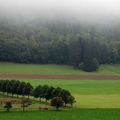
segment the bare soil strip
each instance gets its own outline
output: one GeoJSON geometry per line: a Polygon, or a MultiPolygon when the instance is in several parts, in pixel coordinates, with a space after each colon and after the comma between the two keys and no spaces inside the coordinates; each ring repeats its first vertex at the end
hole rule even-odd
{"type": "Polygon", "coordinates": [[[32,74],[0,74],[0,78],[24,78],[39,79],[69,79],[67,80],[72,79],[77,79],[80,80],[78,79],[83,80],[120,80],[120,76],[118,75],[84,75],[74,74],[60,75],[46,75],[32,74]]]}

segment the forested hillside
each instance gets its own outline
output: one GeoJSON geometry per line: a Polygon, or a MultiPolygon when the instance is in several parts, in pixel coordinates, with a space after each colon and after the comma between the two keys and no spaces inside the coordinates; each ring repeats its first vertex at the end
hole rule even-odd
{"type": "Polygon", "coordinates": [[[7,61],[25,63],[38,63],[45,64],[49,63],[64,64],[68,64],[76,66],[84,62],[94,58],[101,64],[108,64],[113,63],[115,64],[120,63],[120,30],[119,25],[98,25],[96,24],[92,25],[84,24],[80,24],[80,22],[75,22],[64,20],[58,20],[59,18],[56,20],[43,20],[45,19],[40,20],[40,19],[28,21],[21,22],[21,20],[16,21],[8,19],[2,18],[4,19],[0,19],[0,61],[7,61]]]}

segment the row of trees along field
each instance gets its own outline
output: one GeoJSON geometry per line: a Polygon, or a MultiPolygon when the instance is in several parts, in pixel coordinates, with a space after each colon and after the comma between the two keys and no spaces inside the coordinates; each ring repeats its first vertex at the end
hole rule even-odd
{"type": "Polygon", "coordinates": [[[7,61],[23,63],[37,63],[46,64],[50,63],[59,64],[67,64],[72,65],[76,67],[79,67],[79,65],[85,66],[87,60],[91,65],[95,61],[100,64],[108,64],[113,63],[115,64],[120,63],[120,30],[116,27],[106,27],[97,26],[91,27],[88,25],[81,25],[77,23],[73,23],[67,22],[69,23],[58,21],[48,21],[50,22],[45,21],[39,22],[40,21],[23,23],[15,22],[15,23],[4,21],[6,20],[1,20],[0,23],[0,61],[7,61]]]}
{"type": "Polygon", "coordinates": [[[0,91],[4,93],[3,94],[4,96],[6,92],[8,97],[8,93],[9,94],[13,95],[11,96],[14,97],[14,95],[18,95],[16,96],[19,97],[19,95],[24,96],[28,96],[29,99],[29,96],[32,96],[36,98],[39,98],[40,103],[41,101],[41,99],[45,99],[47,103],[48,100],[50,100],[55,97],[61,97],[63,102],[64,102],[65,107],[68,103],[69,104],[72,106],[75,101],[75,99],[68,90],[63,89],[59,87],[55,88],[54,87],[45,85],[43,86],[40,85],[34,88],[33,87],[30,83],[27,83],[16,80],[0,80],[0,91]]]}

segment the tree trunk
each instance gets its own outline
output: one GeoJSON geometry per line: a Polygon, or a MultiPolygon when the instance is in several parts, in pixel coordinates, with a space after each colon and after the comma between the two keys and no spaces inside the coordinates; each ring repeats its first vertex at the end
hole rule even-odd
{"type": "Polygon", "coordinates": [[[17,93],[17,98],[19,98],[19,95],[17,93]]]}
{"type": "Polygon", "coordinates": [[[71,107],[73,107],[73,103],[71,103],[71,107]]]}
{"type": "Polygon", "coordinates": [[[66,104],[65,102],[65,106],[66,108],[66,104]]]}
{"type": "Polygon", "coordinates": [[[23,105],[23,113],[25,111],[25,107],[23,105]]]}
{"type": "Polygon", "coordinates": [[[6,108],[7,113],[8,112],[10,111],[10,107],[8,105],[6,108]]]}
{"type": "Polygon", "coordinates": [[[57,106],[56,105],[56,110],[59,111],[59,107],[57,106]]]}
{"type": "Polygon", "coordinates": [[[25,106],[23,102],[22,106],[23,108],[23,113],[25,110],[25,106]]]}
{"type": "Polygon", "coordinates": [[[41,98],[39,98],[39,105],[41,102],[41,98]]]}
{"type": "Polygon", "coordinates": [[[12,92],[12,98],[14,94],[12,92]]]}

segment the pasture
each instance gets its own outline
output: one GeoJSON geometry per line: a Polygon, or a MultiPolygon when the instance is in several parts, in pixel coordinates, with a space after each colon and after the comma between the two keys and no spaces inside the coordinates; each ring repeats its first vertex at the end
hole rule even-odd
{"type": "Polygon", "coordinates": [[[6,73],[27,74],[40,74],[44,75],[42,74],[58,75],[61,74],[59,75],[70,74],[81,74],[86,75],[90,74],[101,75],[120,75],[120,66],[118,65],[101,65],[99,70],[96,72],[85,72],[81,70],[75,69],[71,66],[65,65],[57,65],[53,64],[55,65],[47,64],[48,65],[40,64],[41,65],[37,64],[22,64],[14,63],[0,62],[0,73],[6,73]]]}
{"type": "Polygon", "coordinates": [[[120,108],[120,81],[108,80],[110,81],[102,80],[73,80],[51,79],[21,79],[21,81],[30,82],[33,86],[42,85],[50,85],[56,87],[60,87],[69,90],[75,97],[77,102],[76,102],[74,107],[81,108],[120,108]]]}
{"type": "Polygon", "coordinates": [[[15,120],[119,120],[120,118],[120,109],[72,109],[70,110],[65,110],[57,112],[55,111],[27,111],[25,112],[12,111],[8,113],[6,112],[1,112],[0,115],[0,119],[2,120],[6,120],[10,119],[15,120]]]}
{"type": "MultiPolygon", "coordinates": [[[[46,120],[44,119],[50,120],[54,120],[52,119],[59,120],[76,120],[74,119],[83,120],[119,120],[120,118],[120,81],[118,80],[82,80],[74,79],[70,80],[66,79],[29,79],[23,78],[21,79],[17,79],[21,81],[30,82],[33,86],[42,85],[46,85],[44,84],[51,86],[64,88],[70,91],[75,98],[76,99],[76,103],[75,103],[73,108],[67,109],[63,109],[62,111],[58,112],[51,110],[46,111],[42,110],[41,111],[37,110],[29,110],[25,112],[19,111],[15,111],[13,110],[9,113],[2,111],[0,111],[0,119],[5,120],[11,119],[16,120],[22,120],[20,119],[26,120],[30,119],[31,120],[46,120]]],[[[25,64],[5,63],[0,63],[0,74],[4,73],[27,74],[57,74],[81,74],[88,75],[86,74],[105,75],[119,75],[120,71],[120,66],[109,66],[107,65],[101,66],[99,71],[91,73],[80,71],[82,70],[76,70],[69,66],[51,65],[37,65],[25,64]]],[[[9,78],[10,80],[15,78],[9,78]]],[[[0,78],[3,79],[7,79],[5,78],[0,78]]]]}

